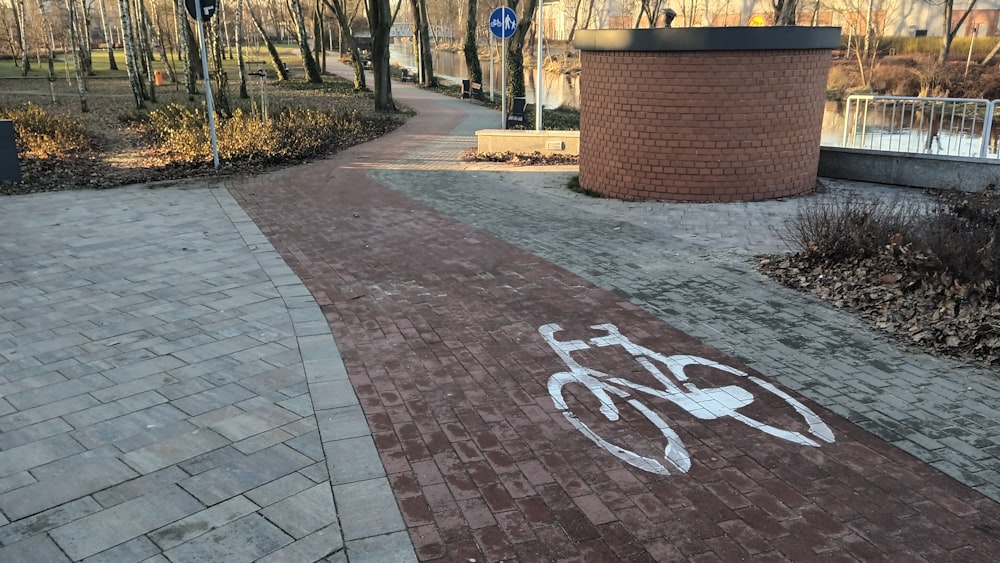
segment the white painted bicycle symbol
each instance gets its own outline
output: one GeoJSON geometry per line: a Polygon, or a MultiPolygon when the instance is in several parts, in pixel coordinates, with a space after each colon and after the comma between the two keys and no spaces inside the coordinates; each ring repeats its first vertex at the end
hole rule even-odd
{"type": "Polygon", "coordinates": [[[690,366],[703,366],[747,380],[784,401],[805,421],[812,436],[829,444],[835,441],[833,432],[812,410],[772,384],[735,368],[704,358],[688,355],[665,356],[632,342],[613,324],[593,325],[592,329],[607,332],[605,336],[595,337],[586,342],[579,340],[558,341],[554,335],[563,329],[559,324],[546,324],[537,330],[570,370],[552,374],[548,381],[548,390],[555,405],[572,425],[592,441],[620,459],[642,470],[664,475],[674,472],[687,472],[691,466],[691,460],[687,450],[677,434],[659,415],[635,397],[629,390],[637,391],[669,401],[701,420],[713,420],[728,417],[767,434],[803,446],[820,447],[817,441],[799,432],[775,427],[750,417],[738,411],[754,402],[754,395],[743,387],[732,385],[702,389],[690,382],[684,370],[690,366]],[[623,400],[657,428],[667,441],[662,456],[645,456],[605,440],[571,411],[564,395],[564,387],[571,383],[582,385],[600,401],[600,413],[609,421],[617,421],[620,417],[619,407],[612,401],[612,395],[623,400]],[[572,351],[620,345],[628,353],[663,386],[662,390],[582,366],[570,356],[572,351]],[[656,364],[662,365],[678,384],[666,375],[656,364]]]}

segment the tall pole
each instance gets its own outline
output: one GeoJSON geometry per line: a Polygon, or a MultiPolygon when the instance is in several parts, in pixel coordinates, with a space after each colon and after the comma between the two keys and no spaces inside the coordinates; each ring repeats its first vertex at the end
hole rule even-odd
{"type": "Polygon", "coordinates": [[[501,97],[502,101],[502,112],[501,110],[502,129],[507,129],[507,92],[506,88],[507,80],[506,55],[506,39],[501,39],[502,55],[502,62],[501,83],[502,93],[501,97]]]}
{"type": "Polygon", "coordinates": [[[973,50],[974,42],[978,32],[978,23],[973,27],[973,31],[970,40],[970,44],[967,58],[967,62],[965,68],[965,76],[967,76],[968,72],[971,62],[971,58],[973,50]]]}
{"type": "Polygon", "coordinates": [[[537,28],[537,54],[536,58],[537,72],[536,89],[535,124],[535,130],[542,131],[542,104],[544,84],[543,65],[543,19],[542,21],[544,0],[538,0],[538,20],[536,24],[537,28]]]}
{"type": "Polygon", "coordinates": [[[491,32],[489,41],[490,59],[489,87],[490,91],[490,101],[494,102],[495,98],[494,97],[494,51],[495,49],[494,44],[495,42],[494,37],[491,32]]]}
{"type": "Polygon", "coordinates": [[[210,131],[211,146],[213,155],[213,162],[215,169],[219,169],[219,162],[213,101],[207,59],[203,13],[201,0],[195,0],[199,37],[201,45],[201,53],[206,101],[210,131]]]}

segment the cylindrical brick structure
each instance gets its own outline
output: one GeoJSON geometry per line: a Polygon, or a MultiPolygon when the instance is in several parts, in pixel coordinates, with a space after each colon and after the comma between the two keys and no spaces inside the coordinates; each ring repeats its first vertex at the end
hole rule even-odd
{"type": "Polygon", "coordinates": [[[814,188],[817,174],[826,86],[832,50],[839,45],[840,28],[786,27],[672,28],[632,30],[578,30],[574,45],[581,50],[580,123],[580,186],[608,196],[623,199],[697,201],[752,201],[806,193],[814,188]]]}

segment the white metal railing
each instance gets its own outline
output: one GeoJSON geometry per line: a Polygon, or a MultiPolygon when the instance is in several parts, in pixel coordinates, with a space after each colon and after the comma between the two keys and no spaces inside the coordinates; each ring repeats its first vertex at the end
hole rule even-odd
{"type": "Polygon", "coordinates": [[[848,98],[844,114],[844,127],[841,143],[843,147],[896,152],[934,154],[983,158],[997,158],[997,135],[1000,131],[1000,123],[994,131],[994,112],[1000,108],[1000,100],[953,98],[934,98],[866,95],[853,95],[848,98]]]}

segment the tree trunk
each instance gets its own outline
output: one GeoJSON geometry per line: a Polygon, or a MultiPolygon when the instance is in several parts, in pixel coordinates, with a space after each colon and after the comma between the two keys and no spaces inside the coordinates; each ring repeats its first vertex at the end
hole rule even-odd
{"type": "Polygon", "coordinates": [[[477,21],[478,0],[467,0],[467,6],[465,22],[465,39],[463,49],[464,56],[469,73],[469,78],[471,82],[483,84],[482,74],[482,70],[479,57],[477,39],[476,33],[477,29],[477,21]]]}
{"type": "Polygon", "coordinates": [[[415,44],[417,48],[419,79],[420,83],[426,86],[436,86],[437,82],[433,70],[433,51],[431,46],[427,13],[426,0],[410,0],[411,10],[413,19],[415,44]]]}
{"type": "MultiPolygon", "coordinates": [[[[507,68],[508,82],[507,91],[509,99],[525,96],[525,89],[523,63],[524,42],[533,21],[533,17],[537,9],[537,0],[527,0],[524,4],[520,19],[512,36],[508,39],[507,52],[507,68]]],[[[512,0],[509,5],[515,10],[519,1],[512,0]]]]}
{"type": "Polygon", "coordinates": [[[322,83],[322,78],[319,69],[310,49],[309,42],[309,38],[306,30],[305,21],[299,0],[291,0],[291,4],[294,16],[300,54],[305,68],[308,82],[313,83],[322,83]]]}
{"type": "Polygon", "coordinates": [[[235,29],[236,54],[238,67],[240,85],[239,86],[239,97],[243,99],[248,99],[249,95],[247,87],[247,77],[243,52],[243,26],[244,0],[238,0],[236,16],[235,29]]]}
{"type": "Polygon", "coordinates": [[[86,0],[80,0],[80,18],[78,18],[80,23],[80,43],[79,47],[83,63],[83,70],[87,76],[94,76],[92,57],[92,51],[90,37],[91,22],[86,0]]]}
{"type": "Polygon", "coordinates": [[[981,65],[985,65],[989,64],[1000,50],[1000,40],[998,40],[990,51],[979,63],[981,65]]]}
{"type": "Polygon", "coordinates": [[[223,55],[222,42],[220,36],[222,27],[220,18],[214,18],[205,24],[210,39],[206,39],[206,43],[211,45],[211,58],[217,85],[213,93],[214,107],[216,115],[221,118],[228,118],[233,117],[228,95],[228,78],[223,66],[223,55]]]}
{"type": "Polygon", "coordinates": [[[193,100],[194,96],[197,92],[196,83],[196,74],[193,67],[193,53],[191,49],[191,43],[189,39],[189,28],[187,22],[187,18],[186,9],[184,5],[184,0],[175,0],[174,5],[175,24],[176,30],[175,39],[180,55],[180,62],[183,73],[183,80],[189,101],[193,100]]]}
{"type": "Polygon", "coordinates": [[[145,4],[142,0],[136,0],[138,21],[141,31],[140,36],[140,40],[143,46],[142,52],[148,81],[148,98],[151,102],[156,103],[156,93],[155,74],[153,68],[153,52],[149,34],[150,26],[149,15],[146,9],[145,4]]]}
{"type": "Polygon", "coordinates": [[[775,25],[784,26],[792,26],[796,25],[797,4],[797,0],[783,0],[780,12],[776,14],[776,18],[775,25]]]}
{"type": "Polygon", "coordinates": [[[27,14],[25,10],[24,0],[17,0],[18,9],[14,9],[15,2],[11,2],[11,6],[15,13],[15,18],[17,21],[18,32],[20,37],[21,59],[21,75],[26,77],[30,69],[30,64],[28,52],[28,42],[26,24],[27,14]],[[17,14],[19,8],[20,15],[17,14]]]}
{"type": "Polygon", "coordinates": [[[950,53],[950,49],[954,38],[977,3],[977,0],[972,0],[952,29],[951,22],[954,11],[954,0],[944,0],[943,4],[944,8],[944,35],[942,39],[942,44],[937,63],[940,67],[946,64],[950,53]]]}
{"type": "Polygon", "coordinates": [[[129,0],[119,0],[119,7],[121,16],[122,30],[122,36],[129,81],[135,100],[136,108],[140,109],[145,107],[145,102],[146,96],[143,87],[141,76],[139,72],[137,57],[131,20],[130,5],[129,0]]]}
{"type": "Polygon", "coordinates": [[[117,71],[118,69],[117,63],[115,58],[114,47],[107,18],[105,0],[97,0],[105,38],[110,70],[117,71]]]}
{"type": "Polygon", "coordinates": [[[167,69],[168,77],[171,82],[177,82],[177,80],[173,66],[170,62],[166,48],[166,43],[162,28],[160,17],[160,11],[158,8],[157,0],[152,0],[153,19],[152,24],[152,32],[158,46],[160,55],[167,69]]]}
{"type": "Polygon", "coordinates": [[[50,81],[55,81],[54,60],[54,52],[55,48],[53,38],[50,19],[46,14],[41,0],[37,0],[38,10],[43,22],[45,28],[43,32],[46,49],[48,74],[50,81]]]}
{"type": "Polygon", "coordinates": [[[251,7],[247,5],[247,12],[250,16],[252,22],[262,37],[269,54],[271,58],[272,64],[280,80],[289,80],[288,73],[273,42],[269,39],[261,22],[251,7]]]}
{"type": "Polygon", "coordinates": [[[374,80],[374,110],[381,112],[395,112],[397,109],[392,98],[389,68],[389,46],[392,18],[392,14],[388,0],[368,0],[368,16],[372,39],[372,64],[374,80]]]}
{"type": "MultiPolygon", "coordinates": [[[[579,18],[580,14],[579,13],[583,0],[576,0],[575,7],[573,11],[570,28],[567,39],[567,42],[571,44],[578,26],[579,18]]],[[[592,10],[593,4],[593,0],[589,1],[591,11],[592,10]]]]}
{"type": "MultiPolygon", "coordinates": [[[[76,8],[74,0],[66,0],[67,8],[68,25],[71,45],[71,51],[77,56],[78,40],[76,31],[76,15],[75,10],[76,8]]],[[[86,90],[80,62],[77,57],[75,61],[74,68],[81,105],[81,112],[86,113],[89,111],[87,103],[86,90]]]]}
{"type": "Polygon", "coordinates": [[[340,27],[340,36],[342,42],[346,40],[348,48],[352,55],[352,62],[355,73],[354,88],[358,91],[363,91],[367,90],[366,81],[360,51],[355,40],[346,14],[344,11],[341,0],[323,0],[326,5],[334,12],[340,27]]]}
{"type": "Polygon", "coordinates": [[[313,27],[313,57],[316,62],[321,74],[325,71],[325,64],[321,59],[324,52],[324,41],[323,16],[323,6],[319,0],[315,0],[314,4],[313,27]]]}

